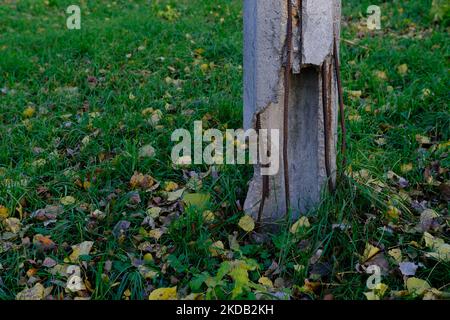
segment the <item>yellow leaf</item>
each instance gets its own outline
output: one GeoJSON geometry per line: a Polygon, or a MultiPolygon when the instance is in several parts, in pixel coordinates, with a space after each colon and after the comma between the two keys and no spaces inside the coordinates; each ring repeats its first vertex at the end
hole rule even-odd
{"type": "Polygon", "coordinates": [[[408,66],[407,64],[404,64],[400,65],[397,69],[398,73],[402,76],[406,75],[408,71],[408,66]]]}
{"type": "Polygon", "coordinates": [[[358,99],[362,96],[362,92],[361,90],[357,90],[355,91],[352,90],[348,91],[349,96],[352,98],[358,99]]]}
{"type": "Polygon", "coordinates": [[[224,250],[224,245],[222,241],[218,241],[214,243],[209,247],[209,250],[212,256],[215,257],[220,255],[224,250]]]}
{"type": "Polygon", "coordinates": [[[195,49],[194,52],[196,55],[203,55],[201,54],[205,53],[205,49],[201,48],[197,48],[199,49],[195,49]]]}
{"type": "Polygon", "coordinates": [[[204,222],[209,223],[210,223],[214,222],[215,216],[213,212],[208,210],[203,212],[203,218],[204,222]]]}
{"type": "Polygon", "coordinates": [[[9,231],[15,234],[19,232],[21,228],[21,224],[19,219],[12,217],[13,218],[8,218],[3,221],[3,223],[7,231],[9,231]]]}
{"type": "Polygon", "coordinates": [[[307,268],[303,265],[301,265],[297,264],[293,266],[295,271],[300,273],[304,271],[307,268]]]}
{"type": "Polygon", "coordinates": [[[415,136],[417,142],[421,144],[430,144],[431,142],[429,137],[428,139],[428,137],[417,134],[416,137],[415,136]]]}
{"type": "Polygon", "coordinates": [[[240,220],[238,224],[240,228],[242,228],[244,231],[249,232],[253,231],[255,227],[255,223],[252,217],[248,215],[244,215],[240,220]]]}
{"type": "Polygon", "coordinates": [[[150,263],[153,262],[154,259],[151,253],[147,253],[143,256],[145,257],[143,258],[146,263],[150,263]]]}
{"type": "Polygon", "coordinates": [[[130,289],[126,289],[123,293],[124,296],[128,298],[131,296],[131,290],[130,289]]]}
{"type": "Polygon", "coordinates": [[[157,240],[159,240],[163,234],[164,232],[159,228],[155,229],[153,229],[148,232],[148,236],[157,240]]]}
{"type": "Polygon", "coordinates": [[[61,198],[60,202],[62,202],[60,203],[66,206],[73,205],[76,201],[76,199],[74,197],[70,196],[66,196],[66,197],[61,198]]]}
{"type": "Polygon", "coordinates": [[[86,181],[83,182],[83,188],[86,190],[90,189],[91,185],[91,184],[90,182],[86,180],[86,181]]]}
{"type": "Polygon", "coordinates": [[[407,163],[409,164],[405,164],[401,165],[400,169],[402,173],[407,173],[413,170],[413,164],[411,163],[407,163]]]}
{"type": "Polygon", "coordinates": [[[375,74],[378,79],[382,80],[386,80],[388,79],[387,74],[383,71],[375,71],[375,74]]]}
{"type": "Polygon", "coordinates": [[[394,259],[397,263],[401,263],[402,261],[402,253],[400,249],[396,248],[388,251],[388,253],[391,257],[395,258],[394,259]]]}
{"type": "Polygon", "coordinates": [[[0,220],[4,220],[4,219],[8,218],[9,214],[9,209],[1,205],[0,206],[0,220]]]}
{"type": "Polygon", "coordinates": [[[158,207],[152,207],[147,210],[147,214],[152,218],[154,219],[158,217],[159,217],[160,213],[161,213],[162,209],[158,207]]]}
{"type": "Polygon", "coordinates": [[[173,287],[171,288],[160,288],[155,290],[151,292],[149,296],[149,300],[176,300],[177,298],[177,287],[173,287]]]}
{"type": "Polygon", "coordinates": [[[172,181],[170,181],[165,183],[164,189],[166,192],[170,192],[175,190],[179,188],[178,184],[172,181]]]}
{"type": "Polygon", "coordinates": [[[152,108],[145,108],[145,109],[141,111],[141,114],[144,116],[151,115],[154,111],[154,109],[152,108]]]}
{"type": "Polygon", "coordinates": [[[391,220],[398,220],[400,216],[400,210],[393,206],[389,206],[389,207],[386,213],[387,218],[389,218],[391,220]]]}
{"type": "Polygon", "coordinates": [[[431,287],[428,283],[427,281],[418,278],[412,277],[413,278],[408,278],[406,284],[407,289],[410,294],[423,295],[427,290],[431,289],[431,287]]]}
{"type": "Polygon", "coordinates": [[[34,115],[35,111],[36,110],[32,107],[27,107],[23,112],[23,116],[26,118],[30,118],[34,115]]]}
{"type": "Polygon", "coordinates": [[[207,64],[202,64],[200,67],[200,69],[204,72],[205,72],[209,69],[209,65],[207,64]]]}
{"type": "Polygon", "coordinates": [[[427,97],[431,95],[431,90],[426,88],[422,90],[422,95],[423,97],[427,97]]]}
{"type": "Polygon", "coordinates": [[[365,297],[366,295],[367,300],[381,300],[386,293],[389,287],[386,284],[380,283],[376,285],[376,287],[372,290],[374,291],[364,293],[365,297]]]}
{"type": "Polygon", "coordinates": [[[365,292],[364,294],[369,301],[380,300],[380,297],[377,295],[372,291],[370,292],[365,292]]]}
{"type": "Polygon", "coordinates": [[[185,194],[182,199],[184,203],[187,207],[193,206],[199,209],[204,209],[207,207],[210,200],[210,196],[209,194],[199,193],[191,193],[189,194],[185,194]]]}
{"type": "Polygon", "coordinates": [[[363,256],[362,257],[362,262],[365,262],[369,260],[379,253],[381,251],[378,247],[374,246],[369,243],[366,243],[366,245],[363,256]]]}
{"type": "Polygon", "coordinates": [[[308,228],[310,227],[310,223],[308,218],[306,216],[302,216],[297,222],[293,224],[290,230],[290,232],[294,234],[298,232],[301,228],[308,228]]]}
{"type": "Polygon", "coordinates": [[[69,257],[70,262],[77,262],[80,256],[90,255],[89,254],[90,252],[94,243],[95,242],[90,241],[86,241],[79,244],[72,246],[72,250],[73,250],[70,256],[69,257]]]}
{"type": "Polygon", "coordinates": [[[264,286],[267,287],[271,288],[273,287],[273,283],[269,278],[265,277],[261,277],[258,281],[258,283],[259,283],[264,286]]]}
{"type": "Polygon", "coordinates": [[[444,242],[444,240],[433,236],[427,232],[425,232],[424,235],[426,246],[432,250],[432,252],[430,252],[426,253],[426,256],[434,258],[438,260],[441,260],[445,262],[450,262],[450,245],[444,242]]]}

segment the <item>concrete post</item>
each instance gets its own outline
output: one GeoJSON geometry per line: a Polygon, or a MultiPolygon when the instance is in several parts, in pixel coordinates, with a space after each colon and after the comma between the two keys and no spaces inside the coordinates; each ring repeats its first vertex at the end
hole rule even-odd
{"type": "Polygon", "coordinates": [[[244,128],[249,129],[279,129],[280,171],[274,176],[261,176],[260,166],[256,164],[254,176],[250,183],[247,197],[244,207],[245,211],[263,223],[273,223],[285,217],[289,211],[294,219],[317,205],[325,187],[334,188],[336,177],[336,161],[338,93],[333,56],[338,47],[340,28],[341,0],[244,0],[244,128]]]}

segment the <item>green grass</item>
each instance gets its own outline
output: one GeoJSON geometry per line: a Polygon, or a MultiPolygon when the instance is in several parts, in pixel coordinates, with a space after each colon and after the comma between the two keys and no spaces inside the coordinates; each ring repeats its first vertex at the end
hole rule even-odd
{"type": "MultiPolygon", "coordinates": [[[[448,65],[449,53],[448,16],[436,24],[430,15],[431,0],[389,1],[344,1],[342,47],[342,71],[345,92],[362,90],[360,99],[346,94],[349,172],[334,195],[326,195],[318,208],[308,213],[311,227],[294,235],[286,225],[277,233],[264,238],[244,233],[237,225],[242,213],[237,202],[243,203],[252,168],[248,166],[218,166],[218,177],[208,174],[197,191],[212,195],[208,207],[217,217],[212,224],[204,219],[203,210],[172,208],[162,216],[173,216],[173,223],[157,220],[156,225],[167,229],[158,241],[148,236],[149,226],[141,227],[148,206],[155,203],[155,196],[164,199],[163,184],[171,180],[184,187],[188,182],[185,172],[172,166],[170,133],[177,128],[192,129],[194,120],[204,119],[204,127],[223,129],[242,127],[242,1],[233,0],[203,1],[81,1],[82,30],[67,31],[65,8],[74,1],[4,1],[0,8],[0,88],[6,88],[0,95],[0,204],[9,210],[10,216],[21,218],[21,230],[15,234],[9,233],[4,220],[0,227],[0,299],[14,299],[17,293],[37,282],[52,289],[49,298],[89,296],[93,299],[145,299],[154,288],[177,286],[179,297],[202,292],[206,298],[257,298],[283,292],[294,298],[320,299],[330,293],[337,299],[365,299],[367,274],[355,270],[367,243],[380,247],[389,263],[389,273],[382,278],[390,289],[386,296],[405,289],[404,280],[396,264],[386,252],[393,247],[401,248],[404,260],[422,264],[415,276],[427,281],[434,288],[449,292],[450,263],[426,257],[423,233],[410,230],[419,222],[420,213],[413,209],[413,201],[422,202],[441,215],[439,229],[431,233],[449,243],[448,199],[442,190],[449,184],[449,148],[448,65]],[[65,291],[66,277],[55,274],[41,263],[48,256],[62,266],[71,253],[71,246],[89,240],[95,243],[90,255],[81,256],[82,277],[91,289],[72,294],[65,291]],[[130,179],[135,171],[150,174],[162,187],[152,192],[140,192],[141,203],[130,205],[130,179]],[[31,217],[31,213],[48,205],[56,205],[64,196],[73,196],[78,202],[67,206],[55,222],[47,225],[31,217]],[[382,10],[382,30],[371,32],[358,27],[370,4],[379,4],[382,10]],[[57,247],[44,252],[31,242],[36,234],[49,235],[57,247]],[[277,287],[268,290],[256,284],[275,261],[279,266],[277,272],[268,275],[277,287]],[[155,128],[141,112],[148,108],[162,111],[162,119],[155,128]],[[402,191],[385,175],[392,170],[409,181],[409,186],[402,191]],[[132,223],[124,237],[116,238],[112,230],[121,219],[132,223]],[[141,159],[138,150],[148,143],[156,149],[155,157],[141,159]],[[221,240],[227,249],[223,255],[212,256],[210,245],[221,240]],[[387,219],[385,213],[390,204],[401,210],[399,221],[387,219]],[[147,242],[154,261],[143,263],[143,242],[147,242]],[[236,276],[235,269],[249,268],[249,281],[236,276]],[[97,208],[107,215],[102,221],[89,217],[97,208]],[[316,290],[308,291],[304,280],[321,283],[316,290]],[[240,247],[231,250],[228,239],[235,234],[240,247]],[[318,263],[309,263],[319,248],[324,251],[318,263]],[[431,142],[420,147],[415,135],[427,137],[431,142]],[[370,182],[354,175],[362,170],[372,176],[370,182]],[[397,67],[404,64],[409,67],[406,75],[398,74],[397,67]],[[376,71],[385,71],[387,81],[373,75],[376,71]],[[412,170],[402,174],[402,165],[412,163],[412,170]],[[29,107],[36,111],[30,118],[22,113],[29,107]],[[333,224],[346,224],[348,230],[333,229],[333,224]],[[178,87],[170,79],[184,80],[178,87]],[[82,188],[85,181],[90,181],[90,188],[82,188]],[[155,272],[155,276],[144,278],[149,271],[155,272]],[[237,267],[227,262],[241,260],[237,267]]],[[[209,171],[207,165],[188,168],[200,174],[209,171]]]]}

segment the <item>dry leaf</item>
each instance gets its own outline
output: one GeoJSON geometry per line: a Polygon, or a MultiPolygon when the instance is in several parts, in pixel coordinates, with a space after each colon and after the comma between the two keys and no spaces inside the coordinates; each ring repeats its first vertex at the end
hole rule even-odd
{"type": "Polygon", "coordinates": [[[17,294],[16,296],[16,300],[41,300],[44,298],[45,290],[44,286],[40,283],[36,283],[35,286],[29,289],[25,289],[17,294]]]}
{"type": "Polygon", "coordinates": [[[21,228],[21,223],[19,219],[15,218],[8,218],[4,220],[3,223],[7,231],[9,231],[15,234],[19,232],[21,228]]]}
{"type": "Polygon", "coordinates": [[[168,192],[167,197],[167,201],[172,202],[177,200],[180,199],[183,194],[185,190],[185,188],[183,188],[176,191],[170,192],[168,192]]]}
{"type": "Polygon", "coordinates": [[[139,157],[144,158],[150,158],[154,156],[155,154],[155,150],[150,144],[142,147],[139,151],[139,157]]]}
{"type": "Polygon", "coordinates": [[[398,66],[397,70],[400,75],[403,76],[407,74],[408,70],[408,66],[407,64],[403,64],[399,66],[398,66]]]}
{"type": "Polygon", "coordinates": [[[90,241],[86,241],[79,244],[72,246],[72,250],[73,250],[70,256],[69,257],[70,262],[77,262],[79,257],[82,256],[89,255],[90,252],[94,243],[95,242],[90,241]]]}
{"type": "Polygon", "coordinates": [[[67,206],[75,204],[76,200],[74,197],[70,196],[66,196],[66,197],[61,198],[60,203],[64,205],[65,206],[67,206]]]}
{"type": "Polygon", "coordinates": [[[8,218],[9,214],[9,209],[5,207],[0,205],[0,220],[4,220],[4,219],[8,218]]]}
{"type": "Polygon", "coordinates": [[[252,217],[248,215],[244,215],[240,220],[238,224],[240,228],[247,232],[249,232],[253,231],[255,227],[255,223],[252,217]]]}
{"type": "Polygon", "coordinates": [[[214,243],[209,247],[209,250],[212,256],[214,257],[218,256],[223,253],[224,249],[225,249],[224,245],[222,241],[218,241],[214,243]]]}

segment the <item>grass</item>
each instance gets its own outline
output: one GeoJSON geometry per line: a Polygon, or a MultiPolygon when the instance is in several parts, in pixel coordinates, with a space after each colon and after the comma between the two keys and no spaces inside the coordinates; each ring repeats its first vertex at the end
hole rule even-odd
{"type": "Polygon", "coordinates": [[[334,195],[326,195],[318,208],[308,214],[311,227],[292,234],[287,226],[265,238],[259,234],[246,234],[237,226],[251,171],[249,166],[220,166],[216,176],[208,172],[208,166],[197,166],[184,170],[172,166],[170,133],[177,128],[192,128],[195,120],[204,119],[204,127],[223,129],[242,127],[242,1],[81,1],[82,30],[67,30],[65,9],[74,1],[4,1],[0,8],[0,88],[4,88],[0,96],[0,204],[10,217],[21,219],[20,230],[12,233],[5,216],[0,227],[0,299],[14,299],[19,292],[40,282],[45,288],[54,287],[46,298],[87,297],[94,299],[146,299],[154,289],[177,286],[179,298],[198,292],[206,298],[256,298],[288,295],[295,299],[365,299],[367,274],[355,269],[368,243],[379,248],[388,265],[381,281],[390,287],[386,297],[416,298],[405,290],[405,282],[396,263],[388,253],[393,247],[402,250],[402,260],[420,265],[415,277],[426,280],[432,287],[448,293],[450,280],[449,262],[428,257],[422,233],[414,230],[420,218],[419,202],[439,214],[439,227],[429,232],[448,243],[450,238],[448,214],[449,152],[448,63],[449,54],[448,17],[435,23],[430,15],[431,0],[390,1],[344,1],[342,54],[349,150],[347,175],[334,195]],[[185,186],[200,181],[202,186],[191,186],[192,191],[210,195],[212,200],[202,210],[167,204],[164,189],[169,181],[185,186]],[[67,275],[55,272],[55,268],[68,264],[78,264],[87,289],[72,293],[66,290],[67,275]],[[380,5],[382,12],[382,30],[368,31],[360,26],[366,9],[371,3],[380,5]],[[37,210],[58,203],[68,195],[77,201],[64,206],[54,222],[41,221],[30,215],[37,210]],[[130,188],[130,179],[135,172],[149,174],[162,186],[150,193],[130,188]],[[72,246],[85,241],[94,241],[92,251],[71,262],[72,246]],[[160,206],[166,211],[152,223],[145,219],[148,206],[160,206]],[[36,237],[37,233],[49,237],[56,247],[44,250],[36,237]],[[155,157],[141,158],[138,151],[149,143],[155,148],[155,157]],[[113,231],[119,221],[130,221],[130,226],[123,235],[113,231]],[[410,183],[402,189],[389,175],[391,170],[410,183]],[[226,250],[211,253],[211,244],[221,240],[226,250]],[[257,282],[264,274],[275,284],[272,289],[257,282]],[[157,241],[148,231],[160,228],[165,233],[157,241]],[[211,223],[202,213],[207,209],[215,213],[215,220],[211,223]],[[42,266],[46,257],[53,258],[57,267],[42,266]],[[399,217],[386,215],[391,206],[400,210],[399,217]],[[91,213],[98,209],[106,215],[98,220],[91,213]],[[155,114],[161,118],[157,124],[148,120],[155,114]],[[398,71],[400,65],[408,65],[405,75],[398,71]],[[313,258],[320,251],[320,259],[313,258]]]}

